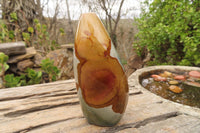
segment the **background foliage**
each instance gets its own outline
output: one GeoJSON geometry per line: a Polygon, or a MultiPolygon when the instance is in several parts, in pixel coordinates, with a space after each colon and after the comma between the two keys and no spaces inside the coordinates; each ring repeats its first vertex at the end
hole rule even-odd
{"type": "Polygon", "coordinates": [[[137,33],[138,42],[133,45],[141,56],[146,49],[151,55],[151,62],[149,62],[149,65],[167,64],[174,65],[189,65],[200,66],[200,4],[199,0],[154,0],[151,4],[146,0],[144,3],[144,8],[143,8],[141,17],[137,20],[139,31],[138,35],[137,33]]]}
{"type": "Polygon", "coordinates": [[[26,73],[19,76],[17,76],[13,74],[6,74],[7,69],[8,71],[9,66],[7,63],[7,61],[9,57],[3,53],[1,51],[0,53],[0,78],[3,79],[4,83],[4,86],[8,88],[11,87],[15,87],[29,85],[38,84],[44,82],[49,82],[56,81],[58,77],[59,75],[60,77],[60,70],[55,66],[54,65],[54,61],[50,60],[49,58],[45,59],[42,60],[41,67],[41,71],[36,71],[30,68],[27,68],[26,73]],[[46,75],[46,77],[42,77],[45,75],[46,75]],[[45,78],[47,79],[44,79],[45,78]]]}

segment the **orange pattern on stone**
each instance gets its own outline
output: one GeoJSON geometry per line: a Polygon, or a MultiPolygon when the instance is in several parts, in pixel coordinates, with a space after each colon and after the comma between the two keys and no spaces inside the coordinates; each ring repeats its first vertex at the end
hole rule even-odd
{"type": "Polygon", "coordinates": [[[111,41],[109,36],[103,25],[97,16],[93,13],[89,13],[87,14],[83,14],[80,19],[75,39],[75,54],[79,61],[80,61],[77,66],[78,78],[78,85],[82,91],[82,95],[85,101],[89,106],[97,108],[108,107],[106,106],[112,105],[113,112],[120,113],[124,113],[127,102],[128,92],[128,84],[127,79],[122,67],[119,62],[117,58],[110,56],[111,46],[111,41]]]}

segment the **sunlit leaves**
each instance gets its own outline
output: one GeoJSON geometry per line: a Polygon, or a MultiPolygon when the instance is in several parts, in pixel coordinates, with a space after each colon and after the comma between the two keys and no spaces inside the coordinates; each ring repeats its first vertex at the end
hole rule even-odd
{"type": "MultiPolygon", "coordinates": [[[[139,41],[135,46],[139,46],[142,48],[146,47],[150,52],[152,56],[152,59],[155,64],[169,64],[192,65],[200,65],[200,24],[200,8],[197,0],[195,0],[192,2],[189,0],[154,0],[149,6],[146,0],[146,7],[149,7],[149,9],[145,11],[137,21],[140,32],[136,35],[139,41]]],[[[142,51],[142,49],[139,49],[140,54],[142,51]]]]}

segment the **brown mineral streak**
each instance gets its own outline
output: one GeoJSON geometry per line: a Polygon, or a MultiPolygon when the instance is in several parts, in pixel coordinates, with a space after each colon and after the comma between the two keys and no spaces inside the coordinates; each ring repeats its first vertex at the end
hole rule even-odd
{"type": "MultiPolygon", "coordinates": [[[[125,109],[127,103],[128,87],[127,79],[123,70],[120,64],[116,58],[110,56],[111,45],[111,41],[108,34],[103,25],[96,15],[97,14],[91,13],[83,14],[80,19],[75,39],[75,54],[77,58],[78,58],[80,62],[77,66],[78,78],[78,82],[77,86],[81,87],[83,97],[85,101],[88,105],[92,107],[99,108],[105,107],[111,105],[114,112],[119,113],[123,113],[125,109]],[[102,85],[104,88],[101,89],[111,89],[106,91],[110,92],[106,96],[99,99],[94,99],[97,97],[91,95],[94,93],[98,94],[99,91],[95,91],[94,84],[90,81],[95,81],[95,86],[102,85]],[[96,81],[103,78],[107,75],[107,73],[104,69],[108,70],[115,75],[116,79],[115,78],[107,79],[115,83],[111,88],[105,88],[111,84],[106,81],[102,83],[96,81]],[[96,77],[92,74],[96,71],[103,71],[96,77]],[[88,77],[92,78],[86,80],[90,82],[84,82],[88,77]],[[100,101],[100,104],[94,104],[100,101]],[[90,92],[87,91],[90,90],[90,92]]],[[[105,94],[102,92],[100,96],[105,94]]]]}

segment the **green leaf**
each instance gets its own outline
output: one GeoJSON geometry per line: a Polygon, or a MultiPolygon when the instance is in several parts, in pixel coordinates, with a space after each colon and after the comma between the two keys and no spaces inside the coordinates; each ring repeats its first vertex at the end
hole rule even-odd
{"type": "Polygon", "coordinates": [[[29,79],[28,84],[30,85],[35,84],[39,84],[41,82],[42,78],[42,72],[40,71],[38,72],[32,69],[28,68],[26,71],[28,74],[27,75],[29,79]]]}
{"type": "Polygon", "coordinates": [[[28,32],[33,33],[34,31],[35,30],[31,27],[28,27],[28,32]]]}
{"type": "Polygon", "coordinates": [[[15,12],[11,12],[13,13],[10,13],[10,17],[13,19],[10,21],[14,22],[12,21],[17,21],[18,20],[17,15],[15,12]]]}
{"type": "Polygon", "coordinates": [[[49,74],[49,78],[50,77],[52,78],[49,80],[54,81],[55,81],[57,76],[59,75],[60,70],[55,66],[54,65],[54,61],[49,59],[49,58],[42,60],[41,67],[41,69],[45,72],[49,74]]]}
{"type": "Polygon", "coordinates": [[[8,66],[5,62],[3,65],[4,69],[4,71],[7,71],[9,68],[9,64],[8,66]]]}
{"type": "Polygon", "coordinates": [[[4,78],[5,82],[5,86],[8,87],[15,87],[20,86],[20,77],[16,76],[15,78],[14,74],[7,74],[4,78]]]}
{"type": "Polygon", "coordinates": [[[155,0],[150,4],[145,0],[143,4],[144,6],[142,10],[141,18],[136,19],[136,24],[138,24],[139,33],[135,36],[139,39],[138,43],[134,47],[141,56],[146,54],[143,51],[149,50],[153,61],[149,64],[155,63],[157,65],[158,63],[163,64],[171,64],[175,65],[179,63],[189,65],[194,65],[198,66],[199,62],[200,44],[199,30],[200,24],[199,26],[200,20],[200,13],[197,6],[195,2],[192,2],[188,0],[181,0],[177,1],[167,0],[162,1],[160,0],[155,0]]]}
{"type": "Polygon", "coordinates": [[[39,23],[39,20],[38,19],[34,19],[34,23],[37,24],[39,23]]]}

